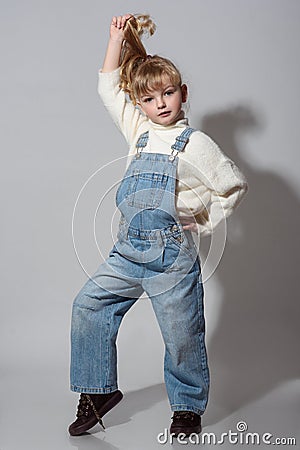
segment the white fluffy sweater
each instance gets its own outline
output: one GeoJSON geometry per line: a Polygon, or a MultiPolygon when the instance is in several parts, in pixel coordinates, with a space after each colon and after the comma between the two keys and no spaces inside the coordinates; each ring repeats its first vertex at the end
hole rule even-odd
{"type": "MultiPolygon", "coordinates": [[[[244,175],[231,159],[226,156],[215,142],[206,134],[197,130],[191,136],[183,152],[178,152],[178,166],[176,188],[176,208],[180,221],[185,224],[191,221],[196,221],[199,235],[203,236],[210,235],[219,223],[231,214],[241,201],[248,189],[247,181],[244,175]]],[[[135,145],[138,138],[144,131],[149,131],[149,141],[143,151],[171,154],[171,145],[175,142],[175,138],[188,126],[188,120],[182,111],[182,119],[170,126],[162,126],[153,122],[140,112],[128,99],[123,90],[119,89],[119,68],[112,72],[106,73],[99,71],[98,92],[106,108],[114,121],[124,136],[129,146],[127,168],[136,149],[135,145]]]]}

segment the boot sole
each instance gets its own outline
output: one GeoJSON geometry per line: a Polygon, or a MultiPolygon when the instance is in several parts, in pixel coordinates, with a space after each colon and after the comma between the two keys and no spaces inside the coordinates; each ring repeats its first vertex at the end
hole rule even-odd
{"type": "MultiPolygon", "coordinates": [[[[102,407],[98,412],[101,418],[115,406],[122,400],[123,396],[122,392],[118,390],[117,390],[114,396],[109,399],[102,407]]],[[[98,423],[98,419],[94,415],[90,420],[74,429],[72,428],[72,424],[69,428],[69,432],[71,436],[78,436],[84,433],[90,429],[98,423]]]]}

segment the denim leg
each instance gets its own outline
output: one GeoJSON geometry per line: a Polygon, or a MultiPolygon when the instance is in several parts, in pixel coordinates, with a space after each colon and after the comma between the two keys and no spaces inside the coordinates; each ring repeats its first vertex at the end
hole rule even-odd
{"type": "Polygon", "coordinates": [[[165,345],[164,376],[170,404],[173,411],[180,410],[190,410],[202,415],[207,406],[209,387],[209,372],[205,342],[205,323],[203,307],[203,300],[204,294],[201,275],[200,262],[197,258],[191,270],[181,280],[176,286],[158,295],[151,296],[151,283],[145,289],[152,302],[153,307],[161,330],[165,345]]]}
{"type": "Polygon", "coordinates": [[[118,388],[117,381],[117,357],[116,340],[119,327],[125,314],[142,294],[143,290],[137,278],[126,276],[124,272],[137,274],[135,266],[131,271],[131,263],[122,257],[119,253],[112,250],[108,259],[101,264],[95,273],[85,284],[74,299],[72,311],[71,336],[71,366],[70,370],[71,384],[71,390],[75,392],[96,393],[107,393],[112,392],[118,388]]]}

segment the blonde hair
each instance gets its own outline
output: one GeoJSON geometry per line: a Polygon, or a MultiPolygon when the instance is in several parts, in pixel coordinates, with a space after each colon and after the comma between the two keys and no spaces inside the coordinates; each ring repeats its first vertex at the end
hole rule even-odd
{"type": "Polygon", "coordinates": [[[120,88],[124,90],[129,96],[134,105],[135,105],[142,95],[146,95],[149,91],[159,89],[163,83],[163,77],[166,75],[174,86],[180,86],[182,82],[181,74],[174,64],[169,59],[156,55],[151,56],[147,54],[141,40],[143,35],[147,34],[151,36],[156,31],[156,26],[149,15],[136,15],[129,18],[126,23],[124,30],[124,38],[121,55],[120,64],[120,88]]]}

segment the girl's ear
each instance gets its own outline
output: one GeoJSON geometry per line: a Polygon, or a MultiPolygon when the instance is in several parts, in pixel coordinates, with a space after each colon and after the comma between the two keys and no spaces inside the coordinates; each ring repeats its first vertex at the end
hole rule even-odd
{"type": "Polygon", "coordinates": [[[136,106],[140,111],[143,115],[147,116],[147,115],[144,110],[140,102],[138,100],[136,103],[136,106]]]}
{"type": "Polygon", "coordinates": [[[187,101],[188,95],[188,91],[187,86],[188,85],[184,84],[181,86],[182,102],[183,103],[184,103],[187,101]]]}
{"type": "Polygon", "coordinates": [[[136,101],[136,106],[143,114],[144,112],[140,102],[138,101],[136,101]]]}

